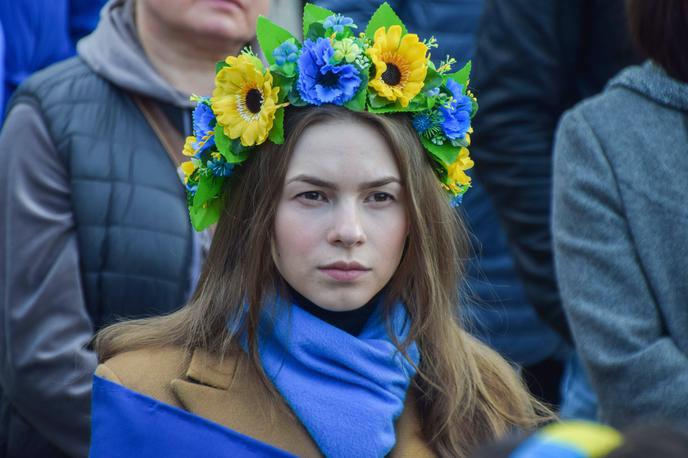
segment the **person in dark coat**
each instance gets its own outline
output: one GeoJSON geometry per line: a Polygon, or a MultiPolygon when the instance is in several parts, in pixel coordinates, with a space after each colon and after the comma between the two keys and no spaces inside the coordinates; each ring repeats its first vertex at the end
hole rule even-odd
{"type": "MultiPolygon", "coordinates": [[[[610,78],[624,67],[640,60],[628,37],[623,0],[486,0],[481,25],[478,32],[472,84],[480,98],[480,114],[476,119],[473,143],[477,166],[475,171],[492,198],[505,231],[528,297],[544,321],[572,346],[573,344],[559,295],[552,256],[550,217],[552,148],[555,129],[562,113],[581,99],[598,93],[610,78]]],[[[591,417],[595,414],[594,402],[575,354],[571,354],[562,388],[571,408],[565,415],[591,417]],[[575,399],[582,402],[577,407],[575,399]]]]}
{"type": "Polygon", "coordinates": [[[685,184],[688,173],[688,60],[684,46],[688,39],[688,3],[684,0],[656,2],[637,0],[629,2],[629,14],[634,35],[650,59],[642,65],[628,68],[612,80],[602,94],[582,102],[564,116],[557,133],[554,160],[553,232],[556,264],[563,301],[581,357],[599,397],[601,419],[618,427],[649,421],[661,421],[688,431],[688,256],[688,233],[686,229],[688,191],[685,184]]]}
{"type": "Polygon", "coordinates": [[[212,88],[216,61],[239,50],[254,37],[256,15],[267,12],[267,0],[242,2],[240,7],[164,0],[111,0],[105,8],[96,32],[79,42],[78,55],[33,75],[14,93],[0,137],[0,247],[0,435],[0,456],[86,456],[88,452],[91,379],[96,366],[96,355],[86,346],[96,330],[123,317],[151,316],[176,310],[186,301],[202,264],[202,239],[193,236],[186,208],[186,199],[177,168],[164,145],[191,129],[191,93],[205,93],[212,88]],[[160,138],[144,113],[168,127],[160,138]]]}

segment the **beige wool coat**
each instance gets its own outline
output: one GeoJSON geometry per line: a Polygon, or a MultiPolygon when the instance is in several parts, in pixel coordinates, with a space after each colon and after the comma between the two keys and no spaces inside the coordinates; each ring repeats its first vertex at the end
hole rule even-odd
{"type": "MultiPolygon", "coordinates": [[[[180,348],[168,348],[145,349],[122,353],[108,360],[96,368],[96,375],[168,404],[182,409],[248,436],[304,458],[322,457],[321,452],[305,428],[282,400],[275,401],[261,383],[258,373],[249,363],[248,357],[240,349],[221,359],[197,349],[190,355],[180,348]]],[[[396,458],[429,458],[435,456],[423,438],[413,396],[409,392],[404,411],[396,423],[397,444],[389,456],[396,458]]]]}

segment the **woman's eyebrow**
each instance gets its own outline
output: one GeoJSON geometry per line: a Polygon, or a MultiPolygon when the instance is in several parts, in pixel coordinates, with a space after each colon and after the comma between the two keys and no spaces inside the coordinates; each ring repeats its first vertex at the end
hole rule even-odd
{"type": "MultiPolygon", "coordinates": [[[[299,181],[304,182],[319,187],[330,189],[337,189],[337,184],[309,175],[301,174],[288,179],[287,184],[299,181]]],[[[360,184],[359,189],[367,189],[381,187],[391,183],[397,183],[401,184],[400,178],[393,176],[386,176],[378,179],[360,184]]]]}

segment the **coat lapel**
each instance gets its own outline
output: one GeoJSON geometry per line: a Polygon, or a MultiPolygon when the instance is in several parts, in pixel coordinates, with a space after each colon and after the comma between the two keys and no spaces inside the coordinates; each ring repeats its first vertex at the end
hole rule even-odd
{"type": "Polygon", "coordinates": [[[231,429],[304,458],[321,457],[319,450],[305,429],[283,402],[276,406],[274,401],[262,384],[258,375],[243,352],[239,351],[226,356],[221,360],[197,349],[192,356],[185,379],[172,380],[172,389],[186,410],[220,424],[231,429]]]}
{"type": "MultiPolygon", "coordinates": [[[[174,379],[171,383],[172,390],[186,410],[231,429],[304,458],[321,457],[319,449],[306,430],[283,401],[276,404],[260,380],[259,376],[244,353],[239,350],[220,359],[203,351],[195,350],[184,378],[174,379]]],[[[413,397],[409,394],[404,412],[397,423],[397,444],[390,456],[394,458],[421,458],[434,456],[422,437],[413,397]]]]}

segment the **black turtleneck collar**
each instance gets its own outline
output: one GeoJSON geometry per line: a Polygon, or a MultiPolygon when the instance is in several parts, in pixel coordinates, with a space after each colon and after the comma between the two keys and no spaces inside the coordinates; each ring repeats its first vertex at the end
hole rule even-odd
{"type": "Polygon", "coordinates": [[[333,311],[327,310],[315,304],[303,296],[288,284],[287,286],[289,294],[293,302],[312,315],[354,336],[358,336],[364,327],[378,303],[379,294],[374,297],[366,304],[358,309],[347,311],[333,311]]]}

